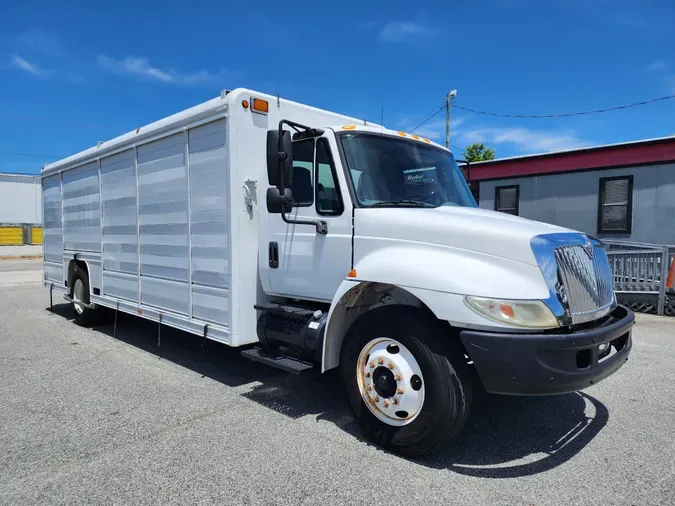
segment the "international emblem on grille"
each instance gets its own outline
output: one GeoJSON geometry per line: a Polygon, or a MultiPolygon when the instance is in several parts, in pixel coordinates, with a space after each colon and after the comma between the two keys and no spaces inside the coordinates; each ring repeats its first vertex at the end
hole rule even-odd
{"type": "Polygon", "coordinates": [[[583,248],[585,252],[591,260],[593,259],[594,247],[589,238],[586,238],[586,242],[583,248]]]}

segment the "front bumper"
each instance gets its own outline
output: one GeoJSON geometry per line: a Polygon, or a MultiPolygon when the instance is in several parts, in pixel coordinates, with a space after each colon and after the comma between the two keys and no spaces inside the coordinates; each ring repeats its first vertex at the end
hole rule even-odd
{"type": "Polygon", "coordinates": [[[635,322],[634,313],[626,307],[618,306],[601,324],[566,333],[520,334],[499,333],[465,330],[460,332],[460,337],[471,359],[486,390],[491,393],[513,395],[545,395],[567,393],[586,388],[597,383],[615,372],[627,361],[632,345],[631,330],[635,322]],[[607,344],[611,352],[607,357],[607,344]]]}

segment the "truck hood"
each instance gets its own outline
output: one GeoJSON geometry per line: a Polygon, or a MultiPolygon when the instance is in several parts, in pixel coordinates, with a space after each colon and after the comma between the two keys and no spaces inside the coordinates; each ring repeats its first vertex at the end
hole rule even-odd
{"type": "Polygon", "coordinates": [[[572,230],[503,213],[484,209],[450,206],[442,206],[437,208],[372,208],[355,210],[355,233],[357,237],[377,237],[410,242],[427,243],[465,250],[474,251],[533,265],[538,265],[529,242],[537,235],[552,233],[579,233],[572,230]]]}

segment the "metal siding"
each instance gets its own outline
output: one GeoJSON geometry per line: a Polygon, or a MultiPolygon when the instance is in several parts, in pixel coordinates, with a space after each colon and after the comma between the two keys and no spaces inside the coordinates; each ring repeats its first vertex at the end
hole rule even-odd
{"type": "Polygon", "coordinates": [[[226,326],[229,321],[229,315],[228,313],[229,303],[228,299],[229,295],[229,290],[193,285],[193,318],[199,320],[216,323],[226,326]]]}
{"type": "Polygon", "coordinates": [[[228,175],[226,169],[226,144],[225,120],[221,120],[189,130],[190,207],[191,257],[192,279],[192,309],[194,318],[227,326],[229,322],[229,289],[230,269],[228,241],[229,227],[228,196],[228,175]]]}
{"type": "Polygon", "coordinates": [[[657,244],[675,244],[675,223],[672,218],[675,214],[675,163],[656,166],[644,166],[518,178],[480,182],[480,208],[494,209],[494,190],[496,186],[520,184],[520,216],[550,223],[577,230],[605,239],[618,239],[657,244]],[[634,175],[632,218],[632,234],[597,234],[599,180],[602,177],[629,176],[634,175]]]}
{"type": "Polygon", "coordinates": [[[61,177],[59,173],[45,178],[42,181],[44,208],[43,241],[44,261],[44,270],[45,280],[49,280],[62,283],[63,279],[62,256],[63,248],[62,225],[62,210],[61,177]]]}
{"type": "Polygon", "coordinates": [[[103,295],[122,299],[134,302],[138,302],[138,277],[136,273],[132,275],[128,274],[109,271],[104,271],[103,295]]]}
{"type": "Polygon", "coordinates": [[[139,147],[137,152],[138,160],[138,206],[140,243],[141,303],[189,315],[189,298],[188,199],[187,170],[185,156],[185,134],[176,134],[139,147]]]}
{"type": "Polygon", "coordinates": [[[184,315],[188,314],[187,313],[189,302],[189,294],[186,283],[178,281],[173,281],[148,277],[142,277],[141,293],[142,295],[142,303],[153,307],[160,308],[184,315]]]}
{"type": "Polygon", "coordinates": [[[67,171],[63,173],[63,226],[64,238],[63,245],[65,250],[100,252],[101,244],[101,227],[100,192],[98,172],[98,162],[94,162],[81,167],[67,171]]]}
{"type": "Polygon", "coordinates": [[[101,159],[102,242],[102,253],[103,273],[102,294],[113,296],[133,301],[138,301],[138,251],[136,181],[135,156],[134,150],[132,149],[101,159]]]}

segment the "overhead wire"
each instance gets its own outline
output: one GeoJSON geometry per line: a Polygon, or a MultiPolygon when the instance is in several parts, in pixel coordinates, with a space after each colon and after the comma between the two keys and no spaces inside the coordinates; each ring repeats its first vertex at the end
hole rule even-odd
{"type": "Polygon", "coordinates": [[[675,98],[675,94],[664,96],[652,99],[618,106],[599,109],[575,112],[544,115],[505,114],[479,110],[459,105],[453,102],[452,107],[469,112],[473,113],[498,117],[529,119],[539,119],[560,118],[587,115],[610,112],[620,110],[646,105],[666,100],[675,98]]]}
{"type": "Polygon", "coordinates": [[[432,119],[442,111],[445,107],[445,102],[440,108],[421,123],[411,130],[410,133],[412,133],[416,130],[418,129],[432,119]]]}

